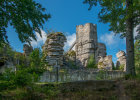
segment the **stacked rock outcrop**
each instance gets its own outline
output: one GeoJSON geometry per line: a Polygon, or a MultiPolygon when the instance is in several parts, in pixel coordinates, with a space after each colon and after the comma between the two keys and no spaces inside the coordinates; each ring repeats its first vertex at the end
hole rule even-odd
{"type": "Polygon", "coordinates": [[[123,66],[124,67],[124,71],[126,71],[126,55],[124,51],[119,51],[116,55],[118,59],[117,58],[116,68],[119,69],[120,69],[120,66],[123,66]]]}
{"type": "Polygon", "coordinates": [[[54,33],[47,35],[47,39],[43,47],[43,51],[46,55],[46,60],[48,63],[50,65],[55,67],[56,65],[59,66],[63,66],[63,55],[64,49],[63,51],[64,43],[65,41],[66,43],[66,37],[60,32],[56,32],[58,33],[54,33]]]}

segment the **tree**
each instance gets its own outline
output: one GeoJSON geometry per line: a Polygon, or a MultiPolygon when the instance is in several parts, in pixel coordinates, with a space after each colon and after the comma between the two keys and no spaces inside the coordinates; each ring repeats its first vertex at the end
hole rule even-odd
{"type": "Polygon", "coordinates": [[[41,59],[41,52],[39,48],[35,48],[31,54],[30,55],[30,62],[32,67],[40,67],[41,59]]]}
{"type": "Polygon", "coordinates": [[[36,40],[36,38],[34,34],[35,31],[39,33],[41,37],[41,32],[40,28],[43,28],[43,24],[50,18],[50,14],[46,14],[44,13],[46,9],[41,6],[41,4],[37,3],[33,0],[0,0],[0,45],[4,42],[8,43],[8,38],[7,34],[6,29],[8,26],[9,25],[13,26],[18,34],[18,36],[21,42],[26,42],[30,43],[31,39],[31,38],[35,40],[36,40]]]}
{"type": "Polygon", "coordinates": [[[102,8],[98,15],[100,23],[101,22],[106,23],[110,23],[110,28],[109,30],[114,32],[117,33],[122,33],[121,35],[122,37],[126,37],[126,43],[127,61],[127,65],[126,63],[127,68],[126,69],[126,73],[131,75],[135,76],[135,72],[134,57],[134,44],[133,31],[134,27],[136,27],[140,22],[140,1],[138,0],[84,0],[84,3],[88,3],[90,5],[89,10],[93,7],[91,6],[97,6],[95,5],[100,4],[101,8],[102,8]]]}

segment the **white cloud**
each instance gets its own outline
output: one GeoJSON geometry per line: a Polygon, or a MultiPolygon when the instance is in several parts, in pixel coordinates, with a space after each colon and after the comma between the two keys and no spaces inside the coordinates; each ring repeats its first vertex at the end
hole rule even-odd
{"type": "Polygon", "coordinates": [[[70,34],[66,35],[67,41],[65,44],[64,49],[66,51],[70,48],[76,39],[76,34],[74,33],[72,34],[70,34]]]}
{"type": "Polygon", "coordinates": [[[47,38],[47,33],[46,35],[45,31],[41,30],[42,36],[43,37],[40,36],[38,32],[35,32],[36,37],[37,41],[33,40],[32,40],[31,44],[35,49],[35,47],[39,47],[43,44],[44,44],[47,38]]]}
{"type": "Polygon", "coordinates": [[[121,35],[115,35],[115,33],[111,32],[112,33],[107,33],[102,35],[99,39],[99,41],[104,43],[108,46],[120,45],[118,44],[120,43],[125,43],[125,39],[121,39],[120,36],[121,35]]]}
{"type": "Polygon", "coordinates": [[[106,33],[101,35],[99,38],[99,42],[105,43],[107,49],[107,53],[108,55],[112,55],[112,59],[114,63],[115,61],[115,64],[117,60],[116,53],[121,50],[126,51],[125,49],[126,45],[126,43],[125,38],[121,39],[120,36],[120,34],[116,34],[115,36],[115,33],[111,32],[110,33],[106,33]]]}
{"type": "MultiPolygon", "coordinates": [[[[31,44],[35,49],[35,47],[39,47],[44,44],[47,38],[47,33],[46,35],[45,31],[41,30],[42,36],[41,38],[39,34],[40,33],[35,32],[37,33],[35,33],[37,41],[33,40],[32,40],[31,44]]],[[[76,39],[76,34],[74,33],[72,34],[66,33],[67,42],[65,43],[64,50],[67,51],[69,49],[76,39]]]]}

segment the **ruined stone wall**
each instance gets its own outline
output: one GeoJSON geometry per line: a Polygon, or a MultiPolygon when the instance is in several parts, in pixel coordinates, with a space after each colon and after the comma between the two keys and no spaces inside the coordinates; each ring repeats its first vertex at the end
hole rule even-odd
{"type": "Polygon", "coordinates": [[[23,48],[24,53],[22,53],[26,56],[29,56],[32,52],[33,51],[33,47],[28,45],[29,44],[25,44],[24,43],[23,48]]]}
{"type": "Polygon", "coordinates": [[[119,51],[116,55],[118,59],[117,60],[116,67],[118,70],[121,65],[124,66],[124,71],[126,71],[126,55],[124,51],[119,51]]]}
{"type": "Polygon", "coordinates": [[[87,61],[92,53],[93,54],[94,54],[96,59],[97,55],[97,49],[98,45],[97,38],[97,26],[94,24],[88,23],[84,25],[78,25],[76,28],[76,47],[75,45],[76,53],[76,57],[77,61],[76,61],[78,65],[86,67],[87,63],[87,61]]]}
{"type": "Polygon", "coordinates": [[[47,38],[47,39],[43,47],[43,53],[44,51],[46,55],[47,53],[46,57],[46,61],[48,62],[48,64],[55,67],[57,63],[58,66],[63,66],[63,55],[64,49],[63,51],[64,43],[65,41],[66,43],[66,38],[62,33],[58,32],[57,33],[53,33],[48,35],[47,38]]]}
{"type": "Polygon", "coordinates": [[[98,43],[98,49],[97,50],[99,58],[100,57],[105,57],[106,55],[106,47],[104,43],[98,43]]]}
{"type": "MultiPolygon", "coordinates": [[[[100,79],[106,80],[111,79],[115,79],[123,77],[126,74],[122,71],[114,71],[102,70],[98,69],[100,70],[94,69],[88,69],[84,68],[86,69],[61,69],[63,70],[62,72],[60,68],[58,78],[59,83],[60,82],[68,82],[77,81],[81,81],[86,80],[84,81],[91,80],[97,80],[100,78],[98,77],[102,77],[100,79]],[[102,74],[101,73],[100,75],[100,71],[104,71],[104,73],[101,72],[102,74]]],[[[47,71],[45,72],[44,72],[40,78],[40,81],[43,82],[55,82],[57,81],[56,72],[57,71],[47,71]]]]}
{"type": "Polygon", "coordinates": [[[114,66],[112,59],[112,55],[107,55],[109,56],[101,57],[100,58],[98,62],[98,67],[99,69],[103,69],[112,70],[113,64],[114,66]]]}

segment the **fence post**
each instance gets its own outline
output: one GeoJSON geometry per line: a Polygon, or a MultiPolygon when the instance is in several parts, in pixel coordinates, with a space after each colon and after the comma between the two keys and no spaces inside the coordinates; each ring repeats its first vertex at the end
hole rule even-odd
{"type": "Polygon", "coordinates": [[[59,70],[58,61],[56,61],[56,80],[58,83],[59,79],[59,70]]]}
{"type": "Polygon", "coordinates": [[[57,77],[57,83],[59,79],[58,68],[58,67],[56,67],[57,73],[56,71],[57,77]]]}

